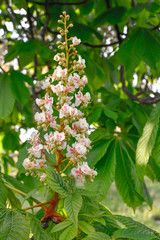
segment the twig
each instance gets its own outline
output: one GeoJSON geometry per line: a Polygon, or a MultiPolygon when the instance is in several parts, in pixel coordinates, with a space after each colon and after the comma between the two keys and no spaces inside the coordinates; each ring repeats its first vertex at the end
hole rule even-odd
{"type": "Polygon", "coordinates": [[[42,36],[43,42],[45,39],[45,34],[48,28],[48,25],[50,20],[49,5],[49,1],[47,0],[45,0],[45,14],[47,17],[46,21],[43,26],[42,32],[42,36]]]}
{"type": "Polygon", "coordinates": [[[2,67],[1,65],[0,68],[3,72],[3,73],[7,73],[6,72],[2,67]]]}
{"type": "Polygon", "coordinates": [[[127,87],[125,83],[124,74],[124,68],[121,64],[120,71],[120,80],[122,84],[122,89],[127,95],[131,100],[133,100],[137,101],[142,104],[151,104],[156,103],[160,101],[160,95],[158,95],[153,98],[149,96],[145,97],[138,98],[137,95],[132,94],[127,87]]]}
{"type": "Polygon", "coordinates": [[[114,42],[109,44],[104,44],[96,45],[88,43],[83,43],[84,45],[94,48],[100,48],[105,47],[112,46],[119,43],[119,41],[114,42]]]}
{"type": "Polygon", "coordinates": [[[32,209],[36,207],[41,207],[52,202],[52,200],[47,201],[42,203],[40,203],[36,205],[25,208],[22,210],[27,210],[32,209]]]}

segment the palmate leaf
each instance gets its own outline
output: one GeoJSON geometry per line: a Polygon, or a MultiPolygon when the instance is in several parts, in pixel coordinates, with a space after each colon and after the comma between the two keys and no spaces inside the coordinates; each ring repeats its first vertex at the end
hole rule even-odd
{"type": "Polygon", "coordinates": [[[14,96],[10,88],[9,81],[9,77],[7,73],[0,75],[0,118],[5,119],[12,111],[14,106],[15,100],[14,96]]]}
{"type": "Polygon", "coordinates": [[[113,142],[106,152],[104,156],[98,163],[96,166],[97,172],[98,170],[98,174],[95,178],[93,183],[88,183],[87,185],[87,189],[89,190],[103,195],[106,196],[113,181],[115,173],[116,157],[116,153],[114,144],[113,142]]]}
{"type": "Polygon", "coordinates": [[[136,155],[136,160],[138,175],[143,178],[143,177],[145,173],[145,167],[147,164],[149,160],[149,158],[152,152],[152,150],[155,144],[158,130],[159,119],[160,115],[160,103],[158,103],[156,107],[153,110],[148,121],[147,122],[143,130],[143,133],[141,137],[138,142],[137,146],[136,155]]]}
{"type": "Polygon", "coordinates": [[[0,240],[19,240],[17,239],[29,240],[29,236],[30,232],[29,224],[26,218],[15,210],[4,209],[0,209],[0,240]]]}
{"type": "Polygon", "coordinates": [[[28,214],[28,219],[30,223],[30,225],[34,238],[34,240],[52,240],[51,236],[45,231],[44,230],[41,225],[41,223],[39,223],[39,219],[37,218],[33,215],[29,213],[28,214]]]}
{"type": "Polygon", "coordinates": [[[115,232],[112,237],[115,239],[123,238],[132,239],[143,240],[141,239],[145,240],[156,239],[160,239],[154,235],[154,234],[150,232],[146,229],[137,228],[133,227],[134,228],[120,229],[116,231],[115,232]]]}
{"type": "Polygon", "coordinates": [[[82,198],[80,194],[78,193],[74,193],[73,195],[69,195],[65,198],[64,205],[66,211],[68,215],[75,225],[77,226],[78,222],[78,214],[82,206],[83,199],[82,198]]]}
{"type": "Polygon", "coordinates": [[[140,182],[137,176],[136,169],[134,164],[127,150],[123,145],[122,142],[118,141],[117,143],[116,150],[116,163],[115,180],[117,188],[123,199],[123,200],[126,204],[134,209],[138,206],[141,205],[144,200],[142,196],[140,194],[142,191],[140,182]]]}
{"type": "Polygon", "coordinates": [[[59,193],[60,194],[67,195],[71,192],[70,191],[68,187],[67,183],[65,183],[62,176],[61,176],[57,173],[56,172],[54,169],[48,168],[47,169],[47,180],[48,184],[54,191],[59,193]]]}

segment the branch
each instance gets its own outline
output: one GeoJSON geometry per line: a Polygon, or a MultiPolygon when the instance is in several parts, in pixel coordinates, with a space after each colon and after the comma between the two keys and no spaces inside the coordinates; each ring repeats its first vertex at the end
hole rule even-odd
{"type": "Polygon", "coordinates": [[[6,72],[2,67],[1,65],[0,68],[4,74],[5,72],[6,74],[6,72]]]}
{"type": "Polygon", "coordinates": [[[45,14],[47,17],[46,21],[43,26],[42,33],[42,38],[44,42],[45,39],[45,34],[47,30],[50,19],[49,5],[49,1],[47,0],[45,0],[45,14]]]}
{"type": "MultiPolygon", "coordinates": [[[[80,2],[57,2],[59,1],[55,2],[57,1],[53,2],[51,2],[47,3],[51,6],[56,5],[82,5],[88,2],[90,0],[84,0],[80,2]]],[[[30,1],[33,3],[43,6],[45,6],[45,3],[37,1],[30,1]]]]}
{"type": "Polygon", "coordinates": [[[88,43],[83,43],[84,45],[94,48],[100,48],[105,47],[112,46],[119,43],[119,41],[114,42],[109,44],[104,44],[96,45],[88,43]]]}
{"type": "Polygon", "coordinates": [[[137,101],[142,104],[151,104],[156,103],[160,101],[160,95],[158,95],[153,98],[149,96],[145,97],[139,97],[141,98],[136,97],[139,95],[135,94],[135,95],[130,92],[126,85],[124,77],[124,68],[121,64],[120,71],[120,80],[122,84],[122,89],[127,95],[131,100],[133,100],[137,101]]]}

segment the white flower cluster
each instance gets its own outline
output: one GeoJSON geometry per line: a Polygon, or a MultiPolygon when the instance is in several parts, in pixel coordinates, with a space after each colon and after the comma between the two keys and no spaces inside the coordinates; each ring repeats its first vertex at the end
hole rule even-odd
{"type": "MultiPolygon", "coordinates": [[[[58,164],[62,164],[58,173],[61,174],[65,168],[61,158],[63,157],[68,160],[69,163],[76,167],[71,170],[70,176],[84,180],[86,175],[92,178],[97,175],[96,171],[89,168],[87,162],[83,162],[86,158],[87,153],[91,147],[91,142],[88,137],[89,124],[87,122],[82,112],[79,108],[87,107],[87,106],[91,99],[89,92],[82,94],[83,89],[88,82],[88,78],[84,75],[85,61],[77,52],[75,48],[76,45],[80,44],[81,40],[76,37],[71,37],[66,43],[58,42],[58,49],[66,49],[66,52],[59,53],[55,55],[54,60],[58,62],[59,66],[54,71],[52,75],[50,76],[43,82],[42,89],[47,90],[43,99],[36,99],[36,103],[42,111],[40,112],[36,112],[35,119],[38,125],[38,129],[42,128],[45,133],[43,137],[40,138],[40,133],[33,133],[30,140],[31,147],[28,149],[29,157],[24,160],[23,165],[26,170],[37,169],[44,168],[47,157],[46,153],[55,154],[57,158],[55,168],[58,169],[58,164]],[[56,111],[56,116],[53,115],[56,111]]],[[[41,181],[45,180],[45,176],[44,173],[39,175],[41,181]]],[[[63,31],[60,27],[60,31],[63,36],[63,31]]]]}

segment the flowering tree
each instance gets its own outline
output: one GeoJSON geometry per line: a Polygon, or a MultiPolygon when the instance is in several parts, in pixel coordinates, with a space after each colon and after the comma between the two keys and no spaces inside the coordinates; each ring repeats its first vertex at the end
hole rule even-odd
{"type": "Polygon", "coordinates": [[[90,95],[86,90],[87,78],[84,74],[85,60],[77,53],[76,46],[82,41],[76,37],[68,37],[69,29],[74,25],[68,24],[69,16],[65,11],[58,22],[63,25],[58,29],[64,41],[57,41],[58,49],[63,51],[54,55],[54,60],[59,63],[54,72],[43,81],[42,88],[45,92],[43,99],[35,98],[40,111],[35,113],[34,117],[38,126],[38,131],[34,131],[31,135],[27,149],[27,156],[23,162],[23,166],[26,170],[27,181],[30,181],[30,175],[35,178],[36,184],[34,190],[28,191],[23,183],[17,181],[16,179],[5,174],[1,174],[0,183],[0,239],[7,240],[11,239],[26,240],[30,239],[38,240],[43,239],[52,240],[63,240],[82,239],[86,240],[117,239],[160,239],[159,234],[153,230],[140,223],[136,222],[130,218],[112,214],[109,209],[94,199],[98,197],[96,193],[85,189],[85,182],[90,182],[91,186],[98,176],[96,170],[90,168],[86,160],[86,156],[91,148],[91,142],[89,138],[89,127],[84,114],[81,110],[86,107],[90,101],[90,95]],[[36,185],[38,185],[38,195],[43,192],[41,199],[44,198],[42,203],[36,193],[37,190],[36,185]],[[22,207],[23,203],[28,201],[29,207],[22,207]],[[18,199],[14,193],[22,197],[18,199]],[[41,208],[38,212],[34,210],[38,208],[41,208]]]}

